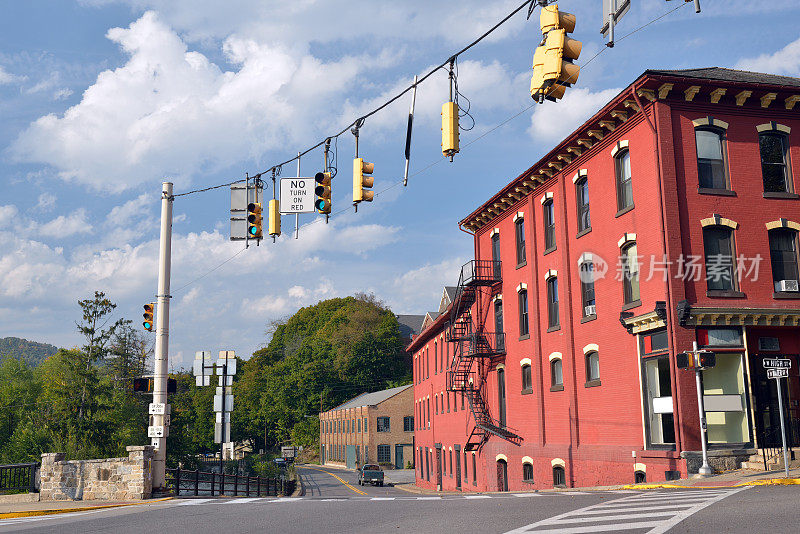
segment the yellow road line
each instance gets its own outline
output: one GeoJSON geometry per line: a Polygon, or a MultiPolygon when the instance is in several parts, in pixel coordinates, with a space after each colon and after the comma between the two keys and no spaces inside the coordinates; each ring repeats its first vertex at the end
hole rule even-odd
{"type": "Polygon", "coordinates": [[[115,508],[120,507],[154,503],[173,499],[173,496],[164,498],[132,503],[124,503],[104,505],[90,506],[59,509],[35,510],[5,513],[0,513],[0,519],[5,519],[49,515],[96,510],[115,508]]]}
{"type": "Polygon", "coordinates": [[[304,465],[303,469],[310,469],[323,472],[330,475],[338,480],[344,485],[355,492],[362,495],[367,495],[367,493],[361,491],[354,487],[338,476],[328,471],[321,469],[305,466],[304,465]]]}

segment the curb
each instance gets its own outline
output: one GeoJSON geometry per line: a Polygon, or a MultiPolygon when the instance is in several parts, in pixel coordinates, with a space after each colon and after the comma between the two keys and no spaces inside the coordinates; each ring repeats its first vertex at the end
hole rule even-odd
{"type": "Polygon", "coordinates": [[[175,497],[167,497],[158,499],[132,503],[126,503],[103,505],[70,508],[58,509],[36,510],[14,512],[0,513],[0,519],[5,519],[59,514],[97,510],[140,505],[172,500],[175,497]]]}
{"type": "Polygon", "coordinates": [[[800,479],[789,479],[784,478],[780,479],[763,479],[752,481],[735,483],[728,485],[716,485],[710,486],[692,485],[670,484],[660,484],[630,485],[624,486],[623,489],[643,490],[658,489],[716,489],[728,487],[763,486],[764,485],[800,485],[800,479]]]}

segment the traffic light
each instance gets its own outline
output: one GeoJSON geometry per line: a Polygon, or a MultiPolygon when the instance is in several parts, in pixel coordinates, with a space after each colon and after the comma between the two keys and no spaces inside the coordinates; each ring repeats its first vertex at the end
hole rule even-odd
{"type": "Polygon", "coordinates": [[[441,113],[442,121],[442,140],[441,147],[443,156],[452,158],[454,154],[459,153],[459,126],[458,105],[454,102],[450,101],[443,104],[441,113]]]}
{"type": "Polygon", "coordinates": [[[716,353],[709,351],[699,351],[699,366],[703,368],[711,368],[715,367],[716,363],[716,353]]]}
{"type": "Polygon", "coordinates": [[[317,197],[315,203],[315,207],[319,213],[328,214],[331,212],[331,181],[332,177],[330,172],[317,172],[315,175],[315,181],[318,185],[315,188],[315,193],[317,197]]]}
{"type": "Polygon", "coordinates": [[[154,330],[155,326],[154,322],[154,318],[156,303],[147,303],[143,307],[145,311],[143,315],[144,320],[143,325],[145,330],[151,332],[154,330]]]}
{"type": "Polygon", "coordinates": [[[152,378],[133,378],[133,392],[146,393],[152,392],[152,378]]]}
{"type": "Polygon", "coordinates": [[[254,203],[250,202],[247,207],[248,213],[247,222],[248,220],[248,236],[252,239],[262,239],[262,234],[263,217],[262,214],[262,203],[254,203]]]}
{"type": "Polygon", "coordinates": [[[281,236],[281,222],[279,208],[279,201],[275,199],[270,200],[268,205],[269,213],[269,235],[274,236],[281,236]]]}
{"type": "Polygon", "coordinates": [[[676,354],[676,364],[677,368],[681,369],[694,368],[694,358],[692,353],[683,352],[676,354]]]}
{"type": "Polygon", "coordinates": [[[544,98],[554,101],[563,97],[567,86],[571,86],[577,79],[581,68],[572,62],[580,56],[582,43],[566,35],[574,30],[576,22],[575,15],[564,12],[560,12],[556,4],[541,7],[540,26],[544,36],[542,44],[534,53],[533,72],[531,83],[531,96],[541,102],[544,98]],[[541,71],[536,67],[541,64],[541,71]]]}
{"type": "Polygon", "coordinates": [[[177,391],[177,380],[173,378],[168,378],[167,383],[167,393],[176,393],[177,391]]]}
{"type": "Polygon", "coordinates": [[[374,170],[374,164],[364,161],[363,158],[355,158],[353,162],[353,202],[358,203],[362,201],[372,201],[375,193],[364,188],[372,188],[374,184],[374,177],[370,176],[374,170]]]}

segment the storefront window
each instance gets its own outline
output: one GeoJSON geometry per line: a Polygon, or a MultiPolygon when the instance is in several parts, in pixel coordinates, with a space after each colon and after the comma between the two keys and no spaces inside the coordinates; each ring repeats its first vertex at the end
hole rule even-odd
{"type": "Polygon", "coordinates": [[[750,441],[748,429],[749,425],[745,409],[746,403],[744,381],[744,367],[742,354],[717,352],[715,367],[703,371],[703,379],[704,401],[708,430],[708,443],[745,443],[750,441]]]}
{"type": "Polygon", "coordinates": [[[668,354],[660,356],[643,359],[643,376],[646,407],[648,418],[648,441],[650,445],[669,445],[675,443],[673,407],[668,354]]]}

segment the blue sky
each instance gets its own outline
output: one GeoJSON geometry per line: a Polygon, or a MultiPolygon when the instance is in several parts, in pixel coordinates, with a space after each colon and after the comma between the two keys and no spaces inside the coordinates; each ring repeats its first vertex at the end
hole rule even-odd
{"type": "MultiPolygon", "coordinates": [[[[156,292],[160,182],[174,180],[176,192],[228,182],[266,169],[336,132],[485,31],[522,2],[518,0],[431,2],[208,0],[31,0],[0,2],[0,255],[0,337],[17,336],[69,347],[81,342],[75,330],[78,301],[101,289],[118,304],[117,315],[140,321],[141,308],[156,292]]],[[[447,95],[447,74],[442,70],[418,89],[411,172],[436,164],[358,210],[301,228],[299,241],[293,239],[294,218],[284,217],[282,238],[247,250],[209,274],[243,247],[228,240],[228,190],[179,197],[175,202],[170,353],[173,367],[185,366],[196,350],[232,349],[245,358],[266,341],[266,324],[321,299],[371,290],[397,313],[422,313],[437,307],[442,286],[456,282],[458,266],[470,258],[473,242],[456,227],[458,221],[533,162],[647,68],[729,67],[800,76],[800,5],[794,1],[702,0],[703,12],[695,15],[691,3],[603,51],[582,73],[564,101],[534,107],[469,146],[450,163],[439,152],[439,110],[447,95]]],[[[537,13],[529,22],[523,12],[459,59],[459,88],[471,101],[476,127],[460,136],[464,146],[530,105],[529,85],[532,54],[540,38],[537,13]]],[[[366,121],[360,137],[360,155],[375,163],[376,191],[402,178],[407,97],[366,121]]],[[[575,37],[584,43],[579,65],[602,50],[600,0],[561,0],[560,8],[578,15],[575,37]]],[[[633,0],[631,10],[616,28],[618,38],[681,4],[682,0],[633,0]]],[[[353,139],[348,133],[338,140],[339,175],[333,182],[334,212],[348,205],[353,139]]],[[[322,164],[319,150],[301,160],[301,175],[312,175],[322,164]]],[[[295,175],[294,162],[283,169],[283,176],[295,175]]]]}

